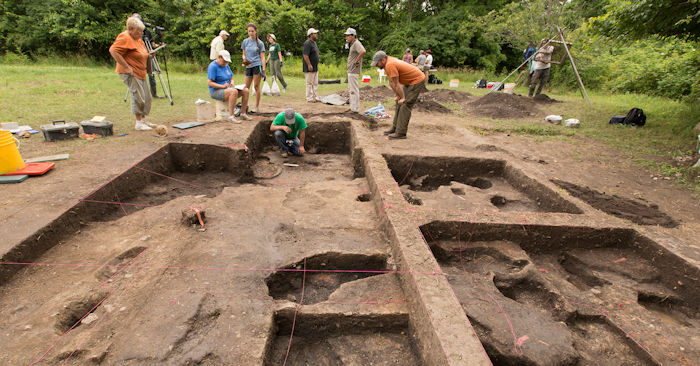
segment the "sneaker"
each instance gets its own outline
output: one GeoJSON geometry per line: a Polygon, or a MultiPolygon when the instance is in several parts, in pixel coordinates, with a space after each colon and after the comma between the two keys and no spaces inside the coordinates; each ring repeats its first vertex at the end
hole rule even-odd
{"type": "Polygon", "coordinates": [[[247,111],[250,113],[254,114],[258,113],[258,109],[254,107],[255,108],[251,108],[247,111]]]}
{"type": "Polygon", "coordinates": [[[142,119],[141,123],[144,124],[149,127],[153,128],[157,127],[157,124],[151,123],[146,121],[146,119],[142,119]]]}
{"type": "Polygon", "coordinates": [[[230,115],[223,120],[231,122],[238,124],[239,124],[242,122],[234,117],[236,116],[230,115]]]}
{"type": "Polygon", "coordinates": [[[148,131],[153,129],[140,121],[137,121],[135,125],[135,130],[142,131],[148,131]]]}
{"type": "Polygon", "coordinates": [[[290,155],[286,152],[282,152],[281,155],[282,158],[286,158],[290,155]]]}
{"type": "Polygon", "coordinates": [[[239,117],[243,120],[252,120],[252,118],[246,114],[240,114],[239,117]]]}
{"type": "Polygon", "coordinates": [[[383,131],[383,134],[386,135],[390,135],[394,133],[396,131],[393,128],[388,130],[383,131]]]}

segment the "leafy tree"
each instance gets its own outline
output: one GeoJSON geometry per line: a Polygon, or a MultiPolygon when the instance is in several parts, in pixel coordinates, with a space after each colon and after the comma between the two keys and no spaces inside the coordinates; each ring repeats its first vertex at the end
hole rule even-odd
{"type": "Polygon", "coordinates": [[[594,27],[601,33],[612,37],[640,39],[652,35],[658,35],[664,37],[670,37],[675,36],[681,38],[696,40],[700,37],[700,0],[610,0],[610,5],[606,6],[607,13],[593,20],[594,27]]]}

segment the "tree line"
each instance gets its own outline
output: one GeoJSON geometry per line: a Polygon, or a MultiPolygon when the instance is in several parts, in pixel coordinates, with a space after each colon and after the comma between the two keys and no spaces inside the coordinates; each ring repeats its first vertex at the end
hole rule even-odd
{"type": "MultiPolygon", "coordinates": [[[[320,30],[319,44],[322,62],[340,62],[345,56],[343,30],[353,27],[369,52],[382,49],[395,56],[401,56],[405,49],[432,49],[436,65],[446,67],[465,67],[493,72],[511,69],[520,63],[522,49],[530,42],[537,44],[541,38],[556,35],[556,26],[562,27],[573,46],[572,50],[584,79],[594,87],[682,98],[698,92],[700,60],[697,50],[700,23],[699,0],[569,0],[426,0],[132,0],[2,0],[0,19],[0,53],[22,54],[32,58],[77,55],[103,61],[109,61],[108,47],[123,29],[126,18],[133,12],[139,12],[147,23],[164,27],[163,40],[167,45],[168,55],[202,64],[207,62],[209,41],[223,28],[232,34],[226,42],[227,49],[238,50],[246,34],[245,25],[249,22],[257,23],[261,40],[268,33],[274,33],[285,51],[299,56],[309,26],[320,30]]],[[[562,67],[554,75],[554,82],[575,84],[569,68],[562,67]]]]}

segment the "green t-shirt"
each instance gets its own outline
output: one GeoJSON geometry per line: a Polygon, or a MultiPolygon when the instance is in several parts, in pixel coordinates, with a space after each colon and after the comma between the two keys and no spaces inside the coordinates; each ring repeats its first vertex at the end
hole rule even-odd
{"type": "Polygon", "coordinates": [[[281,126],[287,126],[291,128],[291,133],[285,133],[287,138],[292,139],[298,137],[299,131],[306,129],[307,125],[303,117],[299,113],[295,113],[295,124],[291,125],[287,125],[285,122],[285,112],[280,112],[275,118],[272,125],[281,126]]]}
{"type": "Polygon", "coordinates": [[[271,60],[277,60],[279,59],[279,55],[278,52],[281,51],[281,46],[277,43],[273,44],[275,45],[270,45],[269,48],[269,52],[271,56],[271,60]]]}

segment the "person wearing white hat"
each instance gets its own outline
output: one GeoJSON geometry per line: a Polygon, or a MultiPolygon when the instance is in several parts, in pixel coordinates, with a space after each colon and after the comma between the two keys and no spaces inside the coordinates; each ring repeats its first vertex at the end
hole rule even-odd
{"type": "Polygon", "coordinates": [[[270,64],[270,75],[280,81],[283,87],[283,91],[286,91],[287,84],[284,78],[281,70],[282,66],[283,59],[281,50],[281,46],[277,43],[275,34],[268,34],[267,38],[269,43],[270,43],[267,62],[270,64]]]}
{"type": "Polygon", "coordinates": [[[360,102],[359,79],[362,72],[362,59],[366,51],[361,42],[357,39],[356,30],[352,28],[348,28],[344,34],[349,47],[349,51],[347,67],[348,84],[349,94],[350,110],[355,113],[359,112],[360,102]]]}
{"type": "Polygon", "coordinates": [[[210,46],[210,60],[216,60],[219,54],[219,52],[225,49],[224,41],[227,39],[230,34],[226,30],[221,30],[218,36],[213,39],[210,46]]]}
{"type": "Polygon", "coordinates": [[[209,87],[210,95],[213,99],[221,101],[228,102],[230,115],[227,119],[235,123],[241,123],[235,118],[234,113],[236,101],[241,96],[241,111],[240,118],[244,120],[249,120],[253,119],[245,113],[247,109],[249,94],[249,89],[245,88],[238,90],[234,85],[233,74],[228,64],[231,62],[230,52],[223,50],[218,53],[217,59],[211,62],[207,70],[207,83],[209,87]]]}
{"type": "Polygon", "coordinates": [[[306,98],[307,102],[319,102],[321,98],[317,95],[318,83],[318,73],[319,49],[316,41],[318,37],[318,30],[310,27],[307,31],[307,37],[308,37],[303,46],[303,71],[305,75],[306,83],[306,98]]]}

